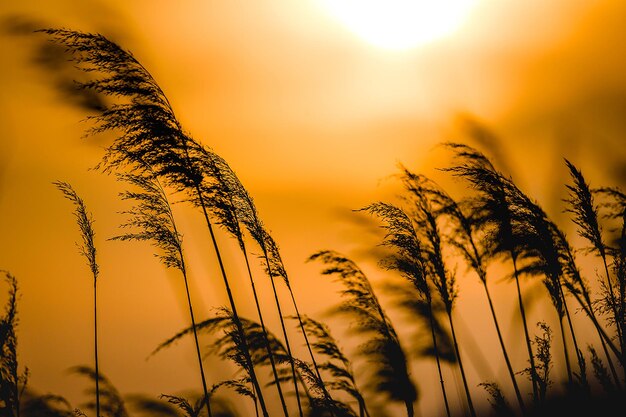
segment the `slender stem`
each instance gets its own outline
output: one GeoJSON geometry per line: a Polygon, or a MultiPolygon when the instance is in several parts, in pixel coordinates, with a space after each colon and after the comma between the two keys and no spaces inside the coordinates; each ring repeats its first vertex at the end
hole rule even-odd
{"type": "Polygon", "coordinates": [[[449,405],[442,372],[440,360],[440,356],[435,331],[434,312],[432,306],[432,300],[429,294],[426,295],[429,312],[430,325],[436,362],[441,388],[446,411],[447,417],[451,417],[449,405]]]}
{"type": "Polygon", "coordinates": [[[606,285],[609,290],[611,308],[616,324],[616,329],[618,337],[620,344],[621,351],[624,352],[624,342],[621,325],[618,312],[616,298],[614,292],[613,286],[611,283],[605,252],[601,250],[601,255],[603,262],[605,270],[606,278],[606,285]]]}
{"type": "Polygon", "coordinates": [[[472,417],[476,417],[476,413],[474,408],[469,390],[461,356],[458,345],[455,331],[452,318],[451,309],[446,307],[446,311],[453,339],[453,342],[461,374],[468,405],[472,417]]]}
{"type": "MultiPolygon", "coordinates": [[[[303,334],[308,351],[311,358],[314,369],[319,380],[326,400],[330,402],[332,398],[327,390],[323,380],[309,341],[304,325],[302,321],[300,313],[296,302],[295,297],[290,285],[287,285],[296,314],[302,334],[303,334]]],[[[334,411],[330,409],[332,417],[334,415],[334,411]]]]}
{"type": "Polygon", "coordinates": [[[179,270],[183,278],[193,332],[201,379],[202,383],[205,401],[205,405],[207,409],[207,413],[208,417],[212,417],[212,414],[210,406],[210,400],[203,366],[196,325],[191,298],[188,282],[187,271],[182,244],[173,213],[165,192],[158,178],[155,176],[155,181],[159,188],[164,202],[168,212],[168,216],[173,229],[174,235],[178,237],[178,243],[177,248],[180,261],[179,270]]]}
{"type": "MultiPolygon", "coordinates": [[[[618,307],[619,304],[615,297],[612,284],[611,285],[610,275],[604,250],[602,250],[601,255],[605,269],[606,279],[606,285],[609,287],[611,300],[611,307],[616,325],[616,329],[620,345],[622,356],[626,354],[626,341],[624,331],[624,321],[623,319],[624,309],[618,307]]],[[[609,363],[618,388],[621,385],[612,363],[609,358],[609,363]]],[[[622,363],[624,363],[626,358],[623,356],[622,363]]],[[[619,293],[622,294],[621,287],[619,293]]]]}
{"type": "Polygon", "coordinates": [[[580,348],[579,347],[570,314],[564,294],[561,283],[559,281],[559,287],[560,295],[563,301],[563,306],[566,316],[570,332],[576,353],[577,359],[578,361],[580,374],[582,379],[584,370],[583,366],[583,360],[580,348]]]}
{"type": "MultiPolygon", "coordinates": [[[[265,339],[265,346],[272,370],[281,403],[285,417],[289,417],[288,411],[282,390],[272,350],[270,344],[269,338],[264,321],[259,302],[255,284],[251,270],[248,256],[245,248],[245,244],[241,239],[242,249],[247,269],[258,315],[260,323],[265,339]]],[[[300,406],[300,402],[299,395],[297,395],[298,403],[300,410],[300,416],[302,417],[302,412],[300,406]]],[[[295,381],[294,384],[296,387],[296,394],[297,392],[297,385],[295,381]]]]}
{"type": "Polygon", "coordinates": [[[407,411],[407,416],[410,417],[414,417],[414,409],[412,403],[407,401],[405,404],[407,411]]]}
{"type": "Polygon", "coordinates": [[[599,331],[597,331],[603,350],[613,377],[615,381],[617,388],[621,390],[621,383],[614,364],[612,359],[610,353],[607,348],[607,345],[602,335],[599,331]]]}
{"type": "Polygon", "coordinates": [[[97,277],[94,272],[94,344],[95,366],[95,374],[96,396],[96,417],[100,417],[100,397],[99,382],[100,376],[99,372],[98,349],[98,342],[97,319],[97,277]]]}
{"type": "Polygon", "coordinates": [[[576,292],[572,292],[572,293],[579,303],[596,328],[600,337],[617,357],[623,368],[625,365],[621,353],[616,347],[609,336],[608,336],[603,328],[599,323],[596,317],[593,309],[591,305],[591,301],[588,299],[588,295],[585,296],[585,300],[581,300],[580,295],[576,292]]]}
{"type": "Polygon", "coordinates": [[[518,298],[518,303],[523,325],[523,327],[527,349],[529,357],[529,361],[531,368],[531,379],[533,390],[533,398],[536,403],[538,399],[538,389],[536,377],[536,369],[534,360],[527,323],[525,311],[519,280],[519,274],[517,266],[516,256],[515,252],[511,250],[511,254],[514,270],[514,275],[518,298]]]}
{"type": "Polygon", "coordinates": [[[365,401],[364,398],[361,397],[360,402],[362,407],[365,414],[365,417],[371,417],[369,412],[365,401]]]}
{"type": "Polygon", "coordinates": [[[498,321],[496,315],[490,293],[487,286],[486,279],[481,279],[485,290],[489,305],[496,330],[501,348],[506,364],[515,392],[518,403],[523,414],[526,412],[525,407],[515,376],[503,339],[498,321]]]}
{"type": "MultiPolygon", "coordinates": [[[[269,417],[267,409],[250,354],[244,330],[238,314],[221,255],[210,219],[207,210],[207,206],[204,200],[203,194],[200,189],[200,184],[194,179],[193,189],[197,197],[202,210],[205,221],[209,230],[212,242],[226,290],[237,330],[240,335],[243,347],[245,359],[248,367],[253,386],[256,391],[264,417],[269,417]]],[[[187,138],[183,135],[181,139],[185,160],[189,166],[189,169],[193,167],[189,153],[189,147],[187,138]]],[[[167,98],[156,82],[154,82],[164,100],[169,111],[174,116],[174,112],[172,106],[167,98]]],[[[180,132],[183,128],[179,125],[178,120],[174,117],[177,127],[180,132]]],[[[149,73],[142,64],[138,62],[148,75],[149,73]]]]}
{"type": "Polygon", "coordinates": [[[183,277],[187,299],[190,317],[192,325],[195,344],[203,388],[206,400],[206,405],[208,416],[212,417],[212,414],[209,402],[209,398],[206,380],[204,371],[203,367],[202,358],[199,346],[199,342],[197,332],[196,325],[188,283],[187,273],[183,265],[181,270],[183,277]]]}
{"type": "Polygon", "coordinates": [[[209,218],[203,198],[198,186],[196,184],[196,190],[207,226],[209,230],[212,242],[228,297],[237,330],[241,338],[243,347],[243,351],[253,385],[257,392],[257,396],[263,413],[264,417],[269,417],[265,402],[256,374],[249,350],[244,330],[237,311],[234,299],[227,276],[219,248],[211,222],[209,218]]]}
{"type": "Polygon", "coordinates": [[[484,287],[487,298],[499,341],[505,361],[514,389],[522,414],[526,414],[526,410],[519,387],[517,383],[513,369],[504,342],[490,293],[487,284],[487,278],[486,273],[482,265],[482,258],[474,241],[472,234],[471,227],[469,226],[464,228],[468,237],[474,256],[475,262],[475,269],[484,287]]]}
{"type": "Polygon", "coordinates": [[[255,412],[255,417],[259,417],[259,410],[258,401],[256,393],[256,389],[253,385],[253,391],[255,394],[254,402],[255,412]]]}
{"type": "Polygon", "coordinates": [[[274,276],[273,276],[269,259],[268,253],[265,245],[262,245],[263,254],[265,259],[276,305],[283,334],[285,341],[285,345],[289,358],[292,374],[297,401],[299,412],[301,417],[303,416],[303,413],[300,401],[295,366],[295,362],[292,353],[287,332],[285,327],[284,318],[275,284],[274,276]]]}
{"type": "Polygon", "coordinates": [[[568,383],[571,388],[573,384],[572,372],[570,362],[565,335],[563,324],[563,316],[559,314],[559,326],[563,347],[565,361],[568,378],[568,383]]]}

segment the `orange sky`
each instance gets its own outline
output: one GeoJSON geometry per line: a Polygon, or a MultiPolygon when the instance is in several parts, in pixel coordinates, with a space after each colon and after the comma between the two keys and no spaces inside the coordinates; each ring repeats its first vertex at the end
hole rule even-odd
{"type": "MultiPolygon", "coordinates": [[[[20,360],[31,369],[31,387],[64,395],[77,403],[87,382],[65,373],[69,366],[91,363],[91,281],[73,243],[80,238],[69,205],[51,184],[55,179],[71,182],[94,214],[101,262],[101,368],[123,393],[143,392],[153,395],[197,388],[191,340],[145,361],[154,347],[188,323],[179,277],[159,265],[147,245],[105,241],[116,233],[124,206],[116,197],[121,188],[112,178],[87,169],[97,163],[110,137],[82,139],[84,114],[51,86],[57,78],[35,62],[41,38],[24,34],[23,27],[60,27],[102,33],[129,49],[150,70],[165,91],[185,129],[229,161],[255,199],[264,220],[279,243],[304,311],[320,319],[336,289],[317,273],[320,267],[303,263],[310,254],[324,247],[339,250],[362,262],[374,281],[383,277],[369,254],[380,237],[366,220],[350,211],[377,200],[393,201],[399,186],[387,177],[395,172],[397,162],[446,182],[434,169],[447,163],[432,146],[442,140],[463,139],[459,121],[468,116],[483,122],[501,138],[502,153],[513,177],[552,214],[559,215],[567,175],[561,157],[571,158],[595,185],[623,185],[626,181],[624,137],[626,133],[626,4],[622,1],[552,1],[478,0],[475,9],[453,36],[408,50],[391,52],[370,45],[350,32],[313,0],[221,1],[19,1],[0,5],[2,63],[0,70],[0,267],[17,275],[22,291],[20,310],[20,360]]],[[[207,280],[216,273],[202,224],[195,214],[179,207],[179,221],[187,242],[186,251],[192,270],[196,307],[208,318],[209,308],[226,303],[222,287],[207,280]]],[[[486,314],[476,281],[462,280],[458,311],[486,314]]],[[[494,338],[492,329],[472,328],[474,339],[494,338]]],[[[208,368],[215,381],[227,376],[229,372],[217,366],[208,368]]],[[[235,247],[226,257],[239,269],[235,247]]],[[[434,388],[418,382],[425,399],[434,388]]],[[[467,317],[460,338],[472,325],[467,317]]],[[[253,307],[241,306],[244,314],[252,315],[253,307]]],[[[501,304],[503,316],[514,314],[501,304]]],[[[425,400],[422,411],[434,405],[425,400]]]]}

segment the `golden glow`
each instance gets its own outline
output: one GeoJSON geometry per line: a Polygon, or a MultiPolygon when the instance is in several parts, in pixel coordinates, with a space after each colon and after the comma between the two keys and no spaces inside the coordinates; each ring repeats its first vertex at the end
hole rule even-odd
{"type": "Polygon", "coordinates": [[[467,16],[477,0],[321,0],[327,10],[351,31],[370,43],[386,49],[406,49],[425,44],[447,35],[456,30],[467,16]]]}

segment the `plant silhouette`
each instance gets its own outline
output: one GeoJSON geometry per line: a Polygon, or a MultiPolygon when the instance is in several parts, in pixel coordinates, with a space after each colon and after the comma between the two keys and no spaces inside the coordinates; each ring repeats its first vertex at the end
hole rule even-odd
{"type": "Polygon", "coordinates": [[[417,400],[418,396],[417,390],[410,377],[407,360],[396,331],[384,311],[368,279],[360,268],[354,262],[338,253],[331,251],[321,251],[309,256],[310,261],[319,260],[328,266],[321,272],[325,275],[334,275],[345,287],[341,295],[348,299],[337,308],[336,312],[354,316],[357,320],[355,330],[360,333],[371,334],[371,338],[365,343],[360,346],[360,353],[377,365],[374,371],[375,377],[372,381],[373,388],[388,395],[390,399],[404,402],[409,417],[414,415],[413,403],[417,400]]]}
{"type": "MultiPolygon", "coordinates": [[[[397,201],[377,201],[354,212],[365,212],[377,220],[383,232],[374,260],[389,279],[385,287],[394,298],[389,305],[351,255],[324,249],[307,258],[323,264],[321,272],[339,284],[340,301],[332,311],[339,322],[349,324],[357,343],[354,363],[328,324],[311,318],[297,301],[293,280],[306,278],[288,272],[285,253],[263,220],[253,198],[229,163],[211,148],[184,129],[166,95],[149,71],[133,54],[101,35],[61,29],[44,29],[37,33],[49,40],[47,72],[55,71],[55,61],[65,57],[80,72],[72,89],[92,123],[86,135],[114,134],[96,169],[117,179],[116,184],[127,189],[118,195],[130,208],[122,212],[127,218],[110,241],[151,243],[161,264],[182,278],[189,315],[187,326],[155,348],[153,354],[193,335],[201,392],[125,396],[101,373],[98,347],[98,283],[100,275],[92,217],[78,193],[66,181],[53,183],[72,204],[81,236],[79,248],[93,279],[94,364],[71,369],[88,380],[88,401],[76,409],[61,394],[38,394],[27,386],[29,371],[18,366],[17,321],[18,286],[14,275],[3,272],[8,285],[6,308],[0,319],[0,417],[68,417],[73,416],[122,417],[212,417],[237,415],[221,398],[235,397],[257,417],[384,417],[396,406],[405,408],[407,417],[413,417],[424,396],[417,388],[432,384],[427,373],[412,374],[414,359],[437,367],[437,409],[448,417],[473,416],[622,415],[624,408],[626,350],[626,194],[617,186],[592,187],[580,169],[568,158],[559,166],[569,175],[563,207],[585,247],[576,248],[563,227],[507,173],[495,167],[507,163],[497,138],[477,122],[468,121],[468,132],[482,147],[493,147],[493,157],[464,143],[442,143],[452,161],[437,172],[462,180],[467,195],[456,199],[436,181],[401,164],[395,177],[402,188],[397,201]],[[200,218],[211,247],[204,255],[219,267],[218,281],[228,300],[207,318],[193,307],[189,281],[194,274],[186,257],[191,240],[184,239],[180,218],[170,202],[176,201],[200,218]],[[474,352],[458,321],[468,276],[478,277],[495,331],[493,364],[507,370],[499,377],[476,382],[466,365],[474,352]],[[505,329],[499,314],[506,293],[493,291],[499,283],[490,267],[516,286],[510,295],[521,324],[505,329]],[[211,380],[206,361],[211,353],[219,363],[233,362],[236,372],[220,380],[211,380]],[[547,306],[547,315],[533,321],[525,285],[538,287],[536,303],[547,306]],[[451,390],[443,370],[460,375],[457,390],[451,390]],[[395,310],[402,310],[410,326],[399,326],[392,321],[395,310]],[[254,304],[254,318],[241,317],[238,307],[254,304]],[[237,246],[233,255],[219,238],[221,231],[237,246]],[[524,338],[525,350],[517,353],[511,346],[524,338]],[[236,294],[235,290],[251,291],[250,301],[236,294]],[[267,315],[270,310],[278,317],[275,330],[267,315]],[[302,358],[297,353],[297,340],[307,349],[302,358]],[[537,328],[532,335],[528,323],[537,323],[537,328]],[[368,365],[362,368],[353,366],[361,360],[368,365]],[[527,376],[529,385],[519,383],[527,376]]],[[[68,91],[67,64],[58,65],[63,86],[68,91]]]]}
{"type": "Polygon", "coordinates": [[[97,295],[97,285],[99,273],[99,267],[96,258],[96,248],[94,242],[93,218],[87,211],[84,201],[68,183],[58,181],[54,183],[66,198],[74,204],[75,210],[74,214],[81,233],[82,245],[79,245],[79,250],[81,254],[86,260],[91,273],[93,281],[94,337],[95,378],[94,379],[96,404],[95,402],[96,417],[100,417],[100,392],[99,385],[100,381],[99,374],[98,346],[97,295]]]}

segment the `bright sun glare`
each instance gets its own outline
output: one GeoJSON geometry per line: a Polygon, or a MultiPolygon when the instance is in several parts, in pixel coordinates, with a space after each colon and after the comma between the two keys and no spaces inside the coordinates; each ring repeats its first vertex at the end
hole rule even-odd
{"type": "Polygon", "coordinates": [[[343,23],[348,29],[372,44],[387,49],[402,50],[425,44],[449,34],[459,27],[477,1],[478,0],[320,0],[328,11],[343,23]]]}

